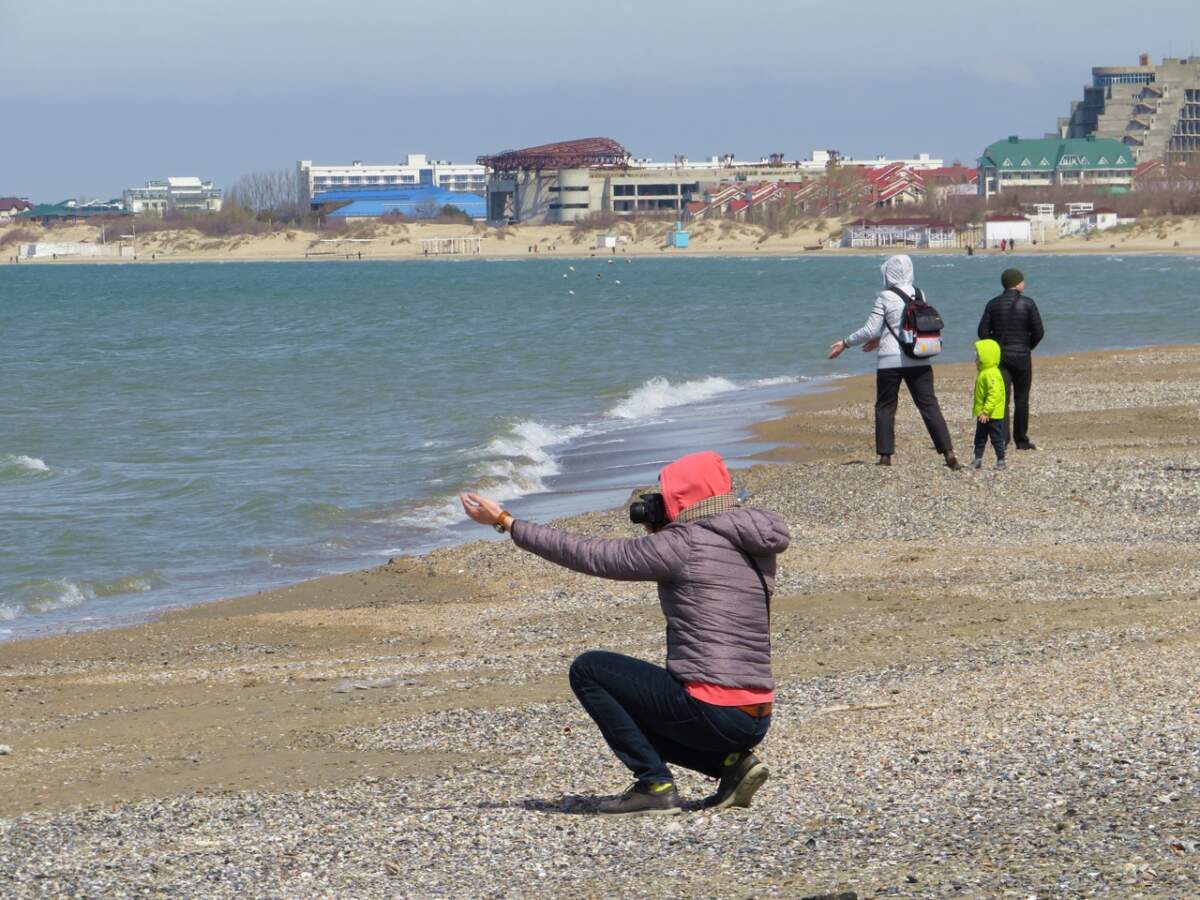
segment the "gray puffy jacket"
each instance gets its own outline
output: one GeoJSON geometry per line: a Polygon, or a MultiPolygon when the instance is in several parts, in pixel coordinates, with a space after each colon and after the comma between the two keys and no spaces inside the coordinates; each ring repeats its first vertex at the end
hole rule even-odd
{"type": "Polygon", "coordinates": [[[616,580],[657,581],[661,607],[667,623],[667,668],[677,679],[743,689],[773,690],[768,609],[761,581],[746,554],[756,558],[769,590],[773,593],[777,554],[786,550],[790,539],[787,524],[775,513],[753,508],[739,508],[686,523],[673,522],[657,533],[634,539],[591,538],[520,520],[512,522],[511,533],[516,545],[554,563],[582,573],[616,580]]]}

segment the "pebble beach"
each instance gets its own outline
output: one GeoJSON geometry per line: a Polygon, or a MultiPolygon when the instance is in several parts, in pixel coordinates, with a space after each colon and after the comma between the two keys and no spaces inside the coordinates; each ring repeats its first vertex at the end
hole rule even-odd
{"type": "MultiPolygon", "coordinates": [[[[773,773],[750,809],[711,814],[695,808],[713,782],[677,769],[688,810],[680,817],[606,821],[592,814],[598,799],[622,792],[630,779],[571,696],[565,670],[577,653],[599,647],[661,662],[664,637],[653,586],[588,580],[491,539],[238,599],[172,612],[146,625],[0,644],[0,897],[381,897],[1200,897],[1200,523],[1200,346],[1177,346],[1037,358],[1030,433],[1041,449],[1011,454],[1009,469],[998,473],[989,447],[982,471],[946,471],[910,402],[901,398],[895,466],[872,466],[873,378],[847,378],[832,391],[798,397],[757,430],[778,448],[734,479],[754,504],[779,511],[793,528],[772,608],[778,708],[761,754],[773,773]]],[[[939,366],[938,390],[961,460],[970,458],[972,367],[939,366]]],[[[637,534],[621,509],[567,519],[563,527],[612,538],[637,534]]]]}

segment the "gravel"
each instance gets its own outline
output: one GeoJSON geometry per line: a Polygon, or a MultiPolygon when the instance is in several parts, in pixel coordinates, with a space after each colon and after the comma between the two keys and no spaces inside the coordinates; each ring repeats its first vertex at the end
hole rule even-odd
{"type": "MultiPolygon", "coordinates": [[[[154,672],[154,679],[230,683],[251,674],[265,683],[328,681],[328,690],[395,698],[375,720],[297,735],[297,744],[457,761],[403,778],[371,775],[325,789],[201,793],[28,813],[0,819],[0,895],[7,897],[476,897],[647,896],[708,897],[1200,897],[1200,707],[1194,681],[1200,666],[1200,430],[1173,436],[1078,434],[1036,454],[1014,454],[1009,470],[952,473],[939,466],[914,415],[900,417],[900,443],[909,453],[888,471],[847,460],[738,472],[754,503],[780,511],[793,526],[794,548],[782,561],[775,621],[779,710],[761,754],[773,772],[752,809],[713,814],[695,809],[713,783],[678,769],[688,812],[673,819],[606,820],[590,814],[601,797],[621,792],[628,778],[562,684],[573,655],[596,645],[656,660],[661,657],[661,629],[652,587],[601,582],[554,568],[494,540],[436,553],[419,562],[432,573],[469,573],[500,588],[495,602],[445,606],[445,633],[472,636],[448,649],[394,646],[352,659],[229,661],[214,651],[211,663],[154,672]],[[552,699],[521,692],[548,679],[559,685],[552,699]]],[[[1040,414],[1147,409],[1195,418],[1200,382],[1140,377],[1125,385],[1051,377],[1038,383],[1040,414]]],[[[611,512],[577,517],[569,526],[606,537],[631,533],[611,512]]],[[[116,663],[63,661],[55,671],[86,666],[89,677],[151,680],[116,663]]],[[[850,417],[870,423],[868,406],[810,414],[815,427],[836,433],[850,417]]],[[[1180,352],[1145,351],[1130,364],[1134,374],[1181,361],[1180,352]]],[[[963,390],[967,382],[946,378],[942,392],[963,390]]],[[[411,598],[397,598],[393,614],[403,616],[411,598]]]]}

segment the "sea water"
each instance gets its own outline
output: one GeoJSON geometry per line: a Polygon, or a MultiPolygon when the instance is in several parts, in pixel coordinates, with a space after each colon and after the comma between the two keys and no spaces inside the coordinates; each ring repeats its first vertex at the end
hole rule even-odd
{"type": "MultiPolygon", "coordinates": [[[[879,258],[637,258],[586,256],[572,260],[358,262],[140,265],[4,266],[0,277],[0,639],[137,620],[157,609],[250,592],[493,534],[465,523],[453,497],[466,488],[492,495],[520,514],[540,519],[619,504],[677,454],[712,447],[740,466],[764,446],[746,441],[748,424],[779,414],[774,401],[871,367],[872,358],[855,352],[829,363],[827,346],[863,323],[880,284],[879,258]]],[[[1200,260],[1188,257],[955,257],[918,257],[917,280],[947,321],[945,361],[970,360],[977,318],[1007,265],[1022,267],[1047,325],[1043,353],[1200,340],[1197,294],[1200,260]]],[[[942,397],[948,417],[967,414],[968,397],[942,397]]]]}

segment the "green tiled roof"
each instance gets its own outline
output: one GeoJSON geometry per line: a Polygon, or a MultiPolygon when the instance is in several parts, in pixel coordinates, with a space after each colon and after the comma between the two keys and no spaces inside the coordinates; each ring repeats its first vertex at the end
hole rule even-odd
{"type": "Polygon", "coordinates": [[[1134,169],[1136,165],[1131,149],[1116,139],[1010,139],[990,145],[980,160],[980,165],[1006,171],[1045,171],[1050,170],[1077,171],[1099,169],[1134,169]]]}

